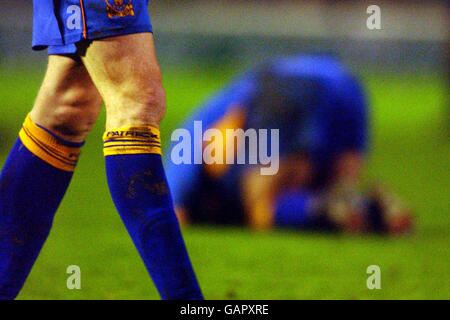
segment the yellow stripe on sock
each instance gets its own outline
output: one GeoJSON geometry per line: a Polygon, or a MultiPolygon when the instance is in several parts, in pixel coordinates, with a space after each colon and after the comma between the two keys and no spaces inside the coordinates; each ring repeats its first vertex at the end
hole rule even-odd
{"type": "Polygon", "coordinates": [[[19,134],[20,139],[27,149],[42,160],[59,169],[70,172],[74,172],[81,151],[81,147],[71,147],[64,144],[45,130],[33,123],[29,115],[28,115],[19,134]]]}
{"type": "Polygon", "coordinates": [[[161,146],[160,132],[157,128],[150,126],[131,126],[129,127],[124,127],[106,131],[103,136],[104,146],[104,156],[131,154],[149,154],[149,153],[162,155],[161,146]]]}

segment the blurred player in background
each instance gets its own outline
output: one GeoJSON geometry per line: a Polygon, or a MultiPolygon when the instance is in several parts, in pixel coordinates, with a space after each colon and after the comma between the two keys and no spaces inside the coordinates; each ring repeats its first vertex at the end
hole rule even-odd
{"type": "Polygon", "coordinates": [[[96,122],[103,100],[107,111],[106,131],[104,135],[104,150],[108,183],[112,198],[160,294],[163,299],[203,299],[188,257],[175,214],[162,163],[159,124],[165,113],[165,95],[161,82],[161,74],[155,54],[151,25],[147,9],[149,0],[33,0],[34,14],[33,49],[48,49],[49,57],[48,68],[36,101],[2,170],[0,177],[0,299],[13,299],[18,295],[50,231],[55,213],[68,187],[86,137],[96,122]]]}
{"type": "MultiPolygon", "coordinates": [[[[361,190],[361,178],[368,141],[368,108],[365,96],[358,80],[341,64],[333,58],[319,55],[273,59],[239,76],[208,101],[181,126],[193,133],[194,121],[202,121],[203,128],[217,128],[225,134],[225,129],[279,129],[280,139],[280,171],[274,176],[261,175],[258,165],[194,164],[175,164],[168,158],[167,165],[168,180],[172,188],[178,216],[185,223],[247,224],[257,229],[267,229],[275,226],[311,230],[345,231],[402,232],[411,229],[411,217],[408,211],[395,196],[389,194],[379,186],[373,187],[364,194],[361,190]]],[[[219,141],[217,147],[222,149],[227,141],[219,141]]],[[[237,148],[246,148],[245,143],[237,148]]]]}

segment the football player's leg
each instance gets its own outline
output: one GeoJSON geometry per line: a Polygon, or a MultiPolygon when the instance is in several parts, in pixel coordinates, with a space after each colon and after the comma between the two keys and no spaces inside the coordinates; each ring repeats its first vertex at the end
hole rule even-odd
{"type": "Polygon", "coordinates": [[[104,99],[107,111],[106,132],[104,136],[104,149],[108,182],[113,200],[160,294],[163,299],[203,299],[190,263],[175,214],[162,163],[159,124],[165,113],[165,95],[161,82],[161,74],[155,55],[152,33],[142,33],[109,38],[92,42],[88,48],[83,60],[93,80],[104,99]]]}
{"type": "Polygon", "coordinates": [[[101,106],[101,98],[92,83],[86,70],[82,64],[67,57],[50,55],[48,69],[33,110],[24,123],[18,139],[7,159],[0,176],[0,298],[11,299],[16,297],[24,283],[49,233],[54,215],[65,193],[71,179],[84,139],[96,119],[101,106]]]}
{"type": "Polygon", "coordinates": [[[59,137],[70,142],[78,143],[82,143],[94,125],[96,121],[102,106],[102,99],[91,79],[85,67],[79,59],[68,56],[60,55],[50,55],[48,69],[42,85],[40,89],[30,116],[33,121],[59,137]]]}

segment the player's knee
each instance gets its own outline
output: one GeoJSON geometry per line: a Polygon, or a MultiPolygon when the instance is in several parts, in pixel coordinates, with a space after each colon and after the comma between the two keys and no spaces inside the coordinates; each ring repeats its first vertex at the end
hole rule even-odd
{"type": "Polygon", "coordinates": [[[120,90],[116,99],[112,103],[112,107],[107,105],[108,117],[107,126],[111,128],[138,125],[150,125],[158,127],[166,112],[166,98],[164,89],[160,78],[152,78],[141,82],[139,86],[135,86],[132,88],[126,86],[120,90]]]}
{"type": "Polygon", "coordinates": [[[97,113],[92,110],[88,108],[83,111],[82,110],[65,105],[65,106],[60,107],[56,110],[50,126],[49,130],[60,136],[68,138],[68,140],[80,141],[84,141],[87,136],[92,129],[95,124],[97,117],[97,113]]]}
{"type": "Polygon", "coordinates": [[[95,124],[102,104],[102,100],[95,88],[72,88],[56,95],[55,93],[50,99],[42,99],[37,101],[31,115],[33,120],[40,124],[53,133],[58,136],[69,141],[80,142],[84,140],[95,124]],[[53,107],[49,109],[49,102],[53,107]]]}
{"type": "Polygon", "coordinates": [[[152,80],[147,82],[147,84],[141,92],[137,92],[134,98],[134,103],[133,103],[128,117],[132,118],[130,119],[133,123],[137,123],[135,122],[146,124],[159,125],[164,116],[166,109],[165,92],[163,88],[162,83],[158,80],[152,80]]]}

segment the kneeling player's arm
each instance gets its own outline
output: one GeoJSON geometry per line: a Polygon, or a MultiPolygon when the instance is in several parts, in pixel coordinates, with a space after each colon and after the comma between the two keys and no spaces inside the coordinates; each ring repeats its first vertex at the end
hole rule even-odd
{"type": "Polygon", "coordinates": [[[275,211],[273,194],[274,176],[265,176],[260,174],[259,168],[253,168],[244,174],[242,181],[242,193],[243,201],[247,216],[248,224],[253,228],[257,230],[266,230],[272,228],[274,224],[274,211],[275,211]]]}
{"type": "MultiPolygon", "coordinates": [[[[209,127],[215,129],[216,133],[220,132],[222,139],[219,137],[215,137],[207,141],[203,141],[203,149],[204,155],[210,156],[211,160],[216,160],[211,156],[211,152],[217,155],[217,153],[221,154],[221,159],[219,156],[219,164],[215,161],[212,163],[205,163],[205,169],[209,176],[213,178],[219,178],[223,176],[231,166],[227,164],[227,146],[231,144],[234,148],[232,153],[236,156],[238,150],[242,146],[235,144],[235,140],[234,135],[228,136],[228,132],[235,132],[240,129],[244,129],[246,118],[245,108],[236,102],[227,107],[227,112],[209,127]]],[[[239,139],[236,139],[241,143],[243,142],[239,139]]]]}

